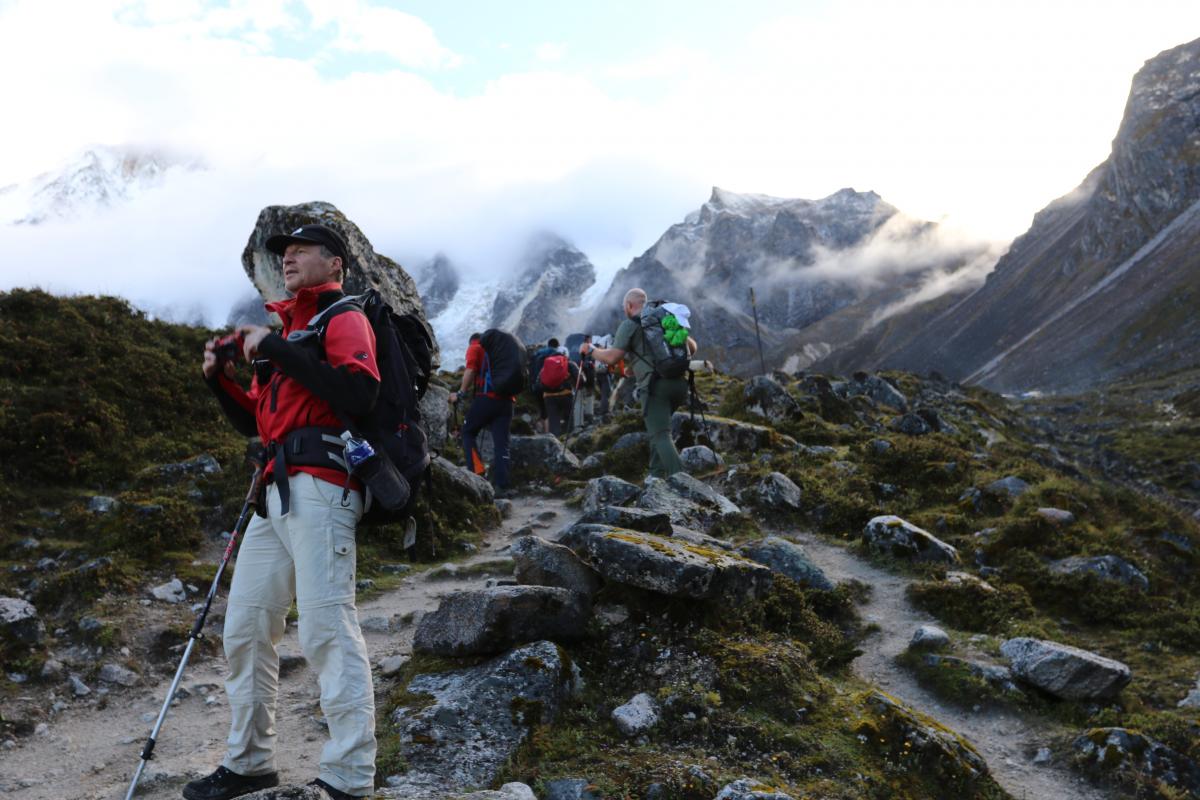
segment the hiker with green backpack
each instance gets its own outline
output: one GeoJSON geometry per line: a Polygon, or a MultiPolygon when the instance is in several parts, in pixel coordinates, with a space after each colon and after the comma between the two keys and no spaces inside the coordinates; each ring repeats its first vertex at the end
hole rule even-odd
{"type": "Polygon", "coordinates": [[[650,474],[659,477],[666,477],[684,469],[670,433],[673,411],[688,400],[689,385],[686,379],[689,361],[698,346],[689,334],[687,307],[659,302],[649,303],[645,290],[634,288],[626,293],[623,304],[626,319],[618,327],[611,348],[590,347],[589,352],[597,361],[613,366],[623,359],[633,372],[650,445],[650,474]]]}

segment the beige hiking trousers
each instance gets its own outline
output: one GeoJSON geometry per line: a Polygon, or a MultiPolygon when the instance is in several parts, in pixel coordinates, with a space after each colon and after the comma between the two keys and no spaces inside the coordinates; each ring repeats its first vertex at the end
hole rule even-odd
{"type": "Polygon", "coordinates": [[[343,488],[300,472],[290,478],[290,514],[281,518],[277,488],[272,484],[267,489],[268,518],[253,517],[237,554],[224,629],[224,648],[230,671],[226,686],[232,719],[224,767],[243,776],[275,772],[275,714],[279,667],[277,646],[284,633],[286,615],[294,598],[299,612],[299,639],[303,654],[319,678],[321,706],[331,737],[322,750],[318,776],[332,786],[355,796],[372,793],[376,748],[373,686],[367,649],[360,630],[355,603],[355,526],[362,513],[362,494],[350,491],[346,506],[342,505],[343,488]]]}

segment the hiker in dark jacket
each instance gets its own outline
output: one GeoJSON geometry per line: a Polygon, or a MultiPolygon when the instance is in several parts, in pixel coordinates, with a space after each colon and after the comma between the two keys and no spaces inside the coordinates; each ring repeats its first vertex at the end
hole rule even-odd
{"type": "MultiPolygon", "coordinates": [[[[643,289],[636,288],[628,291],[624,298],[623,307],[627,318],[619,326],[610,348],[592,348],[591,353],[598,360],[612,366],[624,358],[626,368],[631,368],[636,379],[636,389],[650,441],[650,473],[657,477],[667,477],[684,469],[670,434],[670,422],[674,409],[686,402],[688,395],[688,382],[682,378],[668,379],[654,376],[654,367],[639,320],[648,297],[643,289]]],[[[687,347],[689,355],[696,351],[696,342],[688,336],[687,347]]]]}
{"type": "Polygon", "coordinates": [[[267,249],[283,257],[283,283],[291,298],[266,305],[284,321],[281,335],[258,325],[239,328],[245,358],[255,363],[255,376],[247,392],[234,379],[233,362],[217,360],[215,339],[206,345],[202,373],[237,431],[260,436],[268,451],[264,515],[252,518],[239,548],[224,624],[223,645],[229,669],[226,687],[232,721],[226,754],[216,771],[183,787],[187,800],[224,800],[277,785],[275,716],[279,663],[277,649],[293,599],[299,612],[299,638],[303,654],[320,681],[320,703],[330,736],[321,754],[317,784],[334,800],[371,795],[374,791],[375,723],[371,667],[355,609],[356,524],[363,512],[363,486],[326,456],[342,450],[337,435],[345,429],[337,413],[359,415],[371,410],[380,386],[374,332],[363,313],[342,313],[328,321],[323,356],[286,338],[343,296],[341,284],[348,256],[339,234],[321,225],[307,225],[267,240],[267,249]],[[331,439],[339,444],[333,449],[321,449],[331,439]]]}
{"type": "Polygon", "coordinates": [[[549,431],[548,422],[548,413],[543,388],[539,381],[541,367],[546,357],[557,352],[559,347],[558,339],[551,338],[546,345],[536,350],[531,358],[529,373],[531,386],[530,390],[536,400],[539,412],[539,417],[537,421],[537,429],[544,434],[549,431]]]}
{"type": "Polygon", "coordinates": [[[475,333],[470,336],[465,368],[460,390],[450,394],[450,402],[455,403],[473,387],[474,395],[462,426],[462,437],[468,468],[480,476],[485,475],[486,468],[477,446],[477,435],[486,425],[491,433],[494,456],[492,480],[497,496],[507,496],[509,492],[509,474],[510,458],[509,443],[515,396],[499,394],[491,390],[487,355],[481,343],[481,334],[475,333]]]}

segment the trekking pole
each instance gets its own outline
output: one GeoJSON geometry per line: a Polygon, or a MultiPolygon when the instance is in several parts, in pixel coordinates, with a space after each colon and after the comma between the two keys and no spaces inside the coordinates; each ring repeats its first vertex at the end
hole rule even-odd
{"type": "Polygon", "coordinates": [[[190,633],[187,645],[155,724],[140,754],[140,760],[124,799],[131,800],[146,764],[152,758],[157,739],[184,673],[185,668],[196,642],[203,638],[203,628],[224,571],[229,562],[238,539],[245,531],[252,515],[264,469],[264,464],[256,463],[256,467],[247,496],[209,591],[203,608],[200,612],[190,633]]]}
{"type": "Polygon", "coordinates": [[[760,364],[763,376],[767,374],[764,358],[758,319],[755,295],[753,287],[750,287],[749,292],[750,300],[752,307],[758,350],[760,358],[760,364]]]}

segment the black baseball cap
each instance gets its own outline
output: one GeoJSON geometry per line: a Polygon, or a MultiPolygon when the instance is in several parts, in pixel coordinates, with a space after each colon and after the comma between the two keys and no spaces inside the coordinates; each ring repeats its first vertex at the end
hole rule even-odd
{"type": "Polygon", "coordinates": [[[311,224],[298,227],[289,234],[278,234],[267,239],[265,245],[268,250],[282,256],[288,245],[298,242],[315,243],[326,247],[343,261],[343,268],[348,267],[347,248],[341,236],[331,228],[317,224],[311,224]]]}

